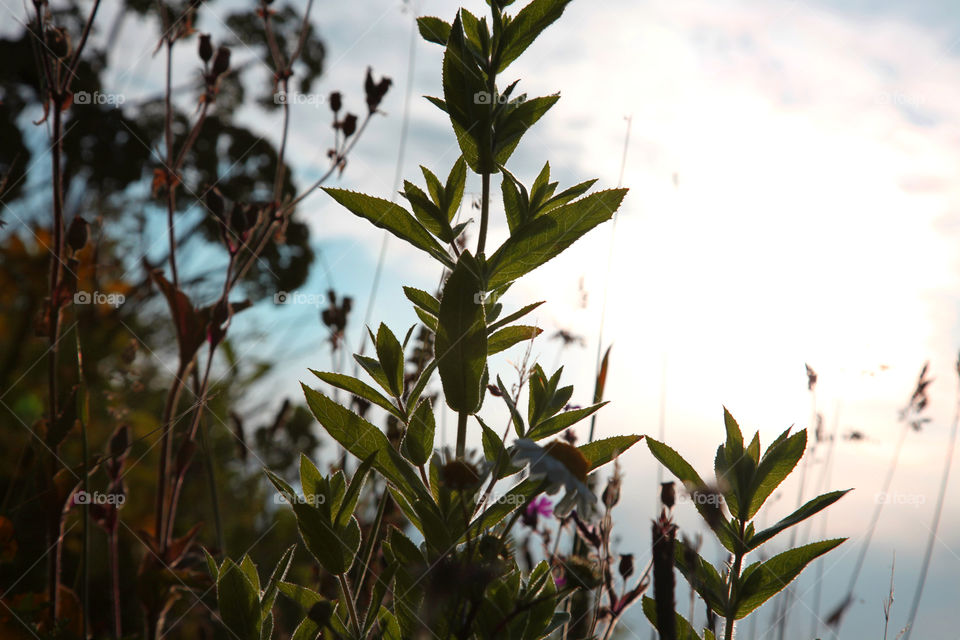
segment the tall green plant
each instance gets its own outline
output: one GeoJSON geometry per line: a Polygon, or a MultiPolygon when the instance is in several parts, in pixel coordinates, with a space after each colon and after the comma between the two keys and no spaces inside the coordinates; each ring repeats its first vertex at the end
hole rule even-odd
{"type": "MultiPolygon", "coordinates": [[[[411,380],[404,367],[410,330],[402,341],[383,323],[372,336],[376,357],[354,356],[370,382],[333,372],[313,372],[320,380],[377,406],[399,424],[402,437],[394,444],[379,428],[321,392],[303,384],[308,405],[325,430],[360,462],[350,482],[342,469],[326,476],[304,457],[301,466],[302,495],[276,475],[269,478],[293,508],[304,545],[337,588],[312,590],[278,580],[277,589],[302,606],[304,618],[294,637],[418,637],[428,630],[438,638],[544,638],[568,621],[560,605],[575,590],[594,587],[591,578],[567,567],[568,581],[554,581],[555,568],[544,562],[522,571],[514,557],[509,535],[525,504],[539,494],[565,492],[555,510],[563,516],[576,506],[580,518],[588,519],[597,500],[586,484],[587,475],[638,441],[641,436],[619,436],[578,446],[559,440],[537,445],[597,411],[603,403],[565,411],[574,388],[560,385],[561,369],[550,375],[534,364],[529,381],[528,407],[525,416],[488,363],[489,356],[536,336],[540,329],[516,323],[539,302],[507,314],[499,299],[514,281],[553,258],[594,227],[611,218],[626,194],[625,188],[588,193],[595,179],[559,191],[547,163],[529,188],[505,167],[524,134],[560,99],[558,95],[527,98],[516,81],[501,87],[497,79],[563,11],[569,0],[534,0],[511,16],[505,10],[513,0],[488,1],[490,16],[480,18],[462,8],[449,23],[434,17],[419,18],[421,36],[444,47],[441,97],[428,99],[448,116],[462,154],[443,179],[422,167],[425,189],[407,180],[403,187],[407,208],[376,196],[340,189],[324,189],[340,205],[424,252],[448,272],[438,298],[409,286],[405,290],[423,324],[435,334],[433,361],[411,380]],[[446,405],[459,416],[455,453],[435,449],[435,408],[425,392],[435,373],[439,376],[446,405]],[[469,169],[480,176],[482,188],[479,230],[472,252],[461,239],[468,224],[455,224],[469,169]],[[487,248],[494,175],[498,175],[509,236],[499,248],[487,248]],[[510,422],[497,432],[477,415],[489,395],[500,397],[509,410],[510,422]],[[382,492],[372,526],[364,532],[357,520],[363,487],[382,492]],[[497,500],[490,500],[495,483],[517,475],[527,463],[531,472],[497,500]],[[388,501],[398,506],[403,519],[381,532],[388,501]],[[482,437],[481,457],[468,454],[466,443],[471,428],[482,437]],[[507,446],[511,426],[518,439],[507,446]],[[407,536],[415,529],[422,545],[407,536]]],[[[260,590],[255,568],[245,563],[210,568],[217,575],[219,603],[232,613],[223,619],[240,638],[270,638],[269,594],[260,590]]]]}
{"type": "MultiPolygon", "coordinates": [[[[710,488],[688,462],[672,448],[648,437],[646,441],[651,453],[685,485],[697,509],[724,548],[731,553],[732,562],[729,567],[716,568],[687,545],[676,545],[676,566],[713,612],[725,620],[724,639],[732,640],[735,622],[747,616],[786,587],[810,562],[841,544],[846,538],[829,539],[791,548],[764,561],[757,561],[744,568],[744,559],[752,552],[781,532],[794,526],[832,504],[850,490],[833,491],[814,498],[783,519],[760,531],[756,531],[755,516],[772,493],[794,469],[805,452],[807,439],[806,430],[791,434],[788,428],[762,454],[758,432],[746,446],[736,419],[724,408],[726,441],[718,447],[715,461],[716,489],[710,488]]],[[[677,613],[677,628],[684,631],[679,637],[699,638],[689,622],[677,613]]],[[[643,608],[652,624],[656,625],[656,610],[648,597],[643,608]]],[[[704,631],[704,638],[714,638],[710,629],[704,631]]]]}

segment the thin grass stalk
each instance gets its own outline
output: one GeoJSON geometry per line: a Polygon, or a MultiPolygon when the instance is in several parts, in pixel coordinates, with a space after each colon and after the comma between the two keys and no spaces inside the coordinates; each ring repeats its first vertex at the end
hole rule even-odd
{"type": "MultiPolygon", "coordinates": [[[[958,430],[958,423],[960,423],[960,386],[958,389],[957,408],[953,420],[936,504],[919,577],[906,627],[905,640],[910,640],[921,600],[938,531],[947,490],[953,455],[956,443],[958,430]]],[[[960,376],[960,360],[957,362],[957,372],[960,376]]]]}
{"type": "MultiPolygon", "coordinates": [[[[595,378],[599,376],[602,360],[603,335],[610,276],[612,269],[612,260],[614,252],[616,227],[619,216],[614,212],[610,237],[610,246],[608,251],[607,272],[604,284],[600,319],[597,337],[597,346],[595,364],[595,378]]],[[[627,124],[618,182],[618,188],[622,187],[632,122],[632,116],[625,116],[627,124]]],[[[593,442],[597,417],[595,412],[590,419],[588,442],[593,442]]]]}
{"type": "MultiPolygon", "coordinates": [[[[818,494],[824,493],[831,483],[833,470],[834,452],[839,433],[841,403],[837,401],[834,411],[834,424],[818,489],[818,494]]],[[[818,562],[816,568],[816,575],[814,588],[810,637],[814,638],[818,637],[821,622],[820,613],[822,598],[822,591],[824,566],[822,562],[818,562]]],[[[825,539],[830,510],[825,510],[820,518],[819,539],[825,539]]]]}

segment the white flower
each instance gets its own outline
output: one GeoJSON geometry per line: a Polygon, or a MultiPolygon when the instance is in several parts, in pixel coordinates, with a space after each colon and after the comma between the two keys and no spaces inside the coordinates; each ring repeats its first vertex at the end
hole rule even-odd
{"type": "Polygon", "coordinates": [[[531,479],[544,478],[546,482],[545,492],[551,495],[556,494],[561,488],[565,488],[565,494],[554,507],[554,513],[562,517],[568,515],[574,507],[581,518],[590,519],[596,511],[597,499],[585,482],[587,469],[587,462],[575,447],[560,441],[550,442],[546,447],[542,447],[530,439],[518,439],[513,446],[512,460],[518,465],[529,464],[529,475],[531,479]]]}

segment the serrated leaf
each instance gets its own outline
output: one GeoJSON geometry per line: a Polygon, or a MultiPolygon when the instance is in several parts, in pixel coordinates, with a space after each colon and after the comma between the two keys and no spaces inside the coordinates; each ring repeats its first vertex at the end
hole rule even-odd
{"type": "Polygon", "coordinates": [[[747,544],[748,550],[753,550],[787,528],[793,526],[817,513],[838,500],[852,489],[829,492],[812,499],[788,516],[782,519],[772,526],[749,538],[747,544]]]}
{"type": "Polygon", "coordinates": [[[332,522],[318,510],[309,505],[297,502],[293,506],[301,536],[307,549],[325,570],[335,575],[345,573],[352,565],[361,541],[360,529],[356,519],[351,516],[344,527],[335,528],[332,522]]]}
{"type": "Polygon", "coordinates": [[[424,400],[416,408],[409,422],[401,444],[401,452],[413,465],[420,466],[425,464],[432,454],[436,427],[434,414],[429,400],[424,400]]]}
{"type": "Polygon", "coordinates": [[[488,267],[489,271],[488,288],[494,288],[517,279],[558,255],[594,227],[610,218],[619,206],[626,193],[624,188],[593,193],[574,202],[555,209],[524,224],[514,232],[489,260],[488,267]]]}
{"type": "Polygon", "coordinates": [[[723,579],[713,565],[700,556],[698,552],[684,543],[675,545],[674,551],[675,563],[678,569],[687,581],[708,605],[720,616],[725,616],[727,605],[727,588],[723,579]]]}
{"type": "Polygon", "coordinates": [[[267,616],[272,609],[280,584],[285,578],[293,559],[296,545],[291,545],[284,553],[275,567],[267,584],[260,601],[262,615],[267,616]]]}
{"type": "Polygon", "coordinates": [[[393,393],[394,397],[400,397],[404,389],[404,354],[399,341],[393,333],[385,324],[381,323],[377,332],[375,344],[377,356],[389,384],[389,388],[393,393]]]}
{"type": "MultiPolygon", "coordinates": [[[[700,637],[685,618],[679,613],[675,612],[676,626],[675,628],[676,634],[675,640],[701,640],[700,637]]],[[[656,605],[656,601],[649,597],[643,595],[642,602],[642,608],[643,612],[654,629],[658,629],[656,605]]]]}
{"type": "Polygon", "coordinates": [[[491,324],[487,328],[488,334],[493,332],[526,315],[544,303],[544,301],[529,304],[523,307],[519,310],[491,324]]]}
{"type": "Polygon", "coordinates": [[[514,325],[503,328],[489,336],[487,350],[489,355],[501,352],[521,342],[528,340],[532,340],[542,333],[542,329],[533,326],[523,325],[514,325]]]}
{"type": "Polygon", "coordinates": [[[383,389],[389,393],[391,392],[391,383],[386,373],[378,360],[370,357],[359,354],[354,354],[354,359],[373,379],[383,389]]]}
{"type": "Polygon", "coordinates": [[[338,506],[338,510],[334,520],[334,526],[338,529],[346,525],[346,520],[352,516],[361,493],[367,475],[372,467],[377,454],[374,452],[369,455],[357,468],[353,476],[341,502],[338,506]]]}
{"type": "Polygon", "coordinates": [[[447,42],[451,28],[450,24],[437,17],[430,16],[418,17],[417,22],[420,35],[427,41],[445,46],[447,42]]]}
{"type": "Polygon", "coordinates": [[[761,563],[755,563],[745,569],[741,577],[735,608],[735,619],[741,619],[786,587],[811,561],[833,549],[847,539],[839,538],[812,543],[783,552],[761,563]]]}
{"type": "Polygon", "coordinates": [[[479,267],[469,252],[465,250],[445,284],[440,304],[435,344],[435,351],[446,403],[452,410],[472,414],[479,410],[484,390],[481,385],[487,354],[487,339],[483,305],[479,303],[478,295],[482,293],[478,278],[479,267]]]}
{"type": "Polygon", "coordinates": [[[323,381],[330,385],[344,390],[358,397],[365,399],[382,408],[402,420],[404,416],[397,407],[375,389],[358,379],[342,374],[330,372],[322,372],[310,369],[313,374],[323,381]]]}
{"type": "Polygon", "coordinates": [[[499,55],[498,72],[502,71],[526,50],[539,35],[544,30],[561,16],[566,6],[572,0],[534,0],[517,13],[517,15],[504,27],[499,55]]]}
{"type": "Polygon", "coordinates": [[[542,421],[525,436],[532,440],[540,440],[560,432],[568,428],[574,424],[588,417],[607,404],[607,402],[602,402],[592,406],[563,412],[542,421]]]}
{"type": "Polygon", "coordinates": [[[497,166],[505,165],[523,136],[559,99],[559,94],[541,97],[525,100],[519,104],[512,105],[497,118],[496,128],[497,132],[494,151],[494,160],[497,166]]]}
{"type": "Polygon", "coordinates": [[[746,515],[746,519],[752,519],[766,500],[779,485],[793,470],[803,455],[806,448],[806,431],[802,430],[792,436],[787,436],[789,428],[767,449],[757,466],[749,508],[746,515]]]}
{"type": "Polygon", "coordinates": [[[386,230],[415,247],[426,252],[447,266],[452,266],[453,262],[443,248],[411,214],[401,207],[387,200],[357,192],[342,189],[323,187],[323,190],[351,212],[370,221],[376,226],[386,230]]]}
{"type": "Polygon", "coordinates": [[[217,581],[217,599],[222,623],[240,640],[259,640],[261,631],[262,620],[260,611],[259,594],[242,569],[228,557],[217,581]]]}
{"type": "Polygon", "coordinates": [[[434,316],[439,313],[439,300],[427,292],[413,287],[404,286],[403,290],[406,296],[413,304],[434,316]]]}
{"type": "MultiPolygon", "coordinates": [[[[444,190],[445,201],[447,206],[447,219],[450,223],[455,216],[461,204],[465,186],[466,173],[467,165],[462,155],[453,166],[448,175],[444,190]]],[[[455,236],[460,234],[454,230],[455,236]]]]}
{"type": "Polygon", "coordinates": [[[445,109],[448,113],[465,160],[476,173],[491,173],[496,171],[491,153],[492,147],[490,138],[492,131],[490,120],[491,109],[489,103],[480,101],[479,96],[487,93],[485,76],[468,47],[462,24],[460,11],[450,29],[443,60],[443,75],[442,79],[445,109]]]}
{"type": "Polygon", "coordinates": [[[314,415],[328,433],[348,451],[359,459],[364,461],[371,453],[378,452],[373,465],[386,479],[408,495],[420,495],[426,491],[417,475],[409,465],[398,465],[388,452],[394,449],[384,434],[377,428],[356,414],[334,402],[319,392],[302,385],[308,405],[314,415]]]}

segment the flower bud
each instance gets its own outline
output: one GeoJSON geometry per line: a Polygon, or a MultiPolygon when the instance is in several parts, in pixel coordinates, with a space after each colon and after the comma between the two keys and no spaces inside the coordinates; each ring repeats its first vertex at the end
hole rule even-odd
{"type": "Polygon", "coordinates": [[[663,505],[669,508],[673,507],[675,503],[676,495],[675,487],[673,482],[665,482],[661,484],[661,501],[663,505]]]}
{"type": "Polygon", "coordinates": [[[634,572],[634,558],[633,554],[622,554],[619,562],[618,571],[621,577],[625,580],[631,576],[634,572]]]}

